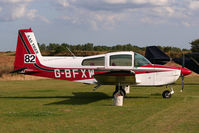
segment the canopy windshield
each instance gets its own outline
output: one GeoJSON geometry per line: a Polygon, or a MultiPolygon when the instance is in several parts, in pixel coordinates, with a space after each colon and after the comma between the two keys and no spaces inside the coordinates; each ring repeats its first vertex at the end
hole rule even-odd
{"type": "Polygon", "coordinates": [[[152,63],[143,56],[137,53],[134,53],[134,67],[139,67],[150,64],[152,63]]]}

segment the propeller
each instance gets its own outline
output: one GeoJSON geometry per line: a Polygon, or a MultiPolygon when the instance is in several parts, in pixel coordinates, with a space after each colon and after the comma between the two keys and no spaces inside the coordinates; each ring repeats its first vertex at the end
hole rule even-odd
{"type": "Polygon", "coordinates": [[[181,93],[183,91],[184,87],[184,76],[182,72],[183,67],[184,69],[185,61],[185,56],[183,52],[182,60],[182,64],[181,75],[182,82],[182,86],[181,93]]]}

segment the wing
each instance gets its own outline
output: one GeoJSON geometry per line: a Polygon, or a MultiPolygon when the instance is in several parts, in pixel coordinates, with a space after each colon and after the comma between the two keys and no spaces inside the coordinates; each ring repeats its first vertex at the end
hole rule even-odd
{"type": "Polygon", "coordinates": [[[131,85],[136,83],[135,76],[135,75],[134,71],[120,70],[118,71],[114,70],[112,71],[111,71],[104,73],[94,75],[94,77],[97,81],[99,84],[106,85],[111,85],[126,84],[131,85]]]}

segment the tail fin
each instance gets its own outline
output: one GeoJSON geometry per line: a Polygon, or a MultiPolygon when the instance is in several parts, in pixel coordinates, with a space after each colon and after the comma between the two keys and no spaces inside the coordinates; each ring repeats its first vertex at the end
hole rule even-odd
{"type": "Polygon", "coordinates": [[[18,70],[24,68],[33,66],[33,64],[40,60],[42,57],[42,56],[39,49],[36,39],[32,30],[33,29],[21,29],[20,31],[19,29],[18,36],[16,52],[14,67],[14,70],[18,70]]]}

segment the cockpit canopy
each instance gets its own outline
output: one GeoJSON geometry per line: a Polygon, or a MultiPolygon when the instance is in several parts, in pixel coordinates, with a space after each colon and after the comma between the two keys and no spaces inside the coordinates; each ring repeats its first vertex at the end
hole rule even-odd
{"type": "Polygon", "coordinates": [[[114,52],[116,53],[112,53],[105,55],[91,56],[85,59],[83,59],[82,64],[82,66],[107,66],[114,67],[118,66],[125,67],[140,67],[146,65],[151,64],[145,57],[137,53],[133,52],[114,52]]]}
{"type": "Polygon", "coordinates": [[[151,64],[151,62],[143,56],[139,54],[134,52],[134,67],[140,67],[146,65],[151,64]]]}

